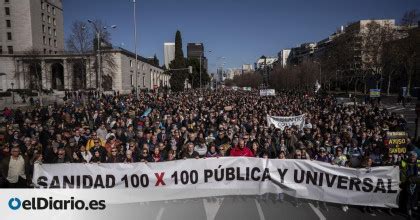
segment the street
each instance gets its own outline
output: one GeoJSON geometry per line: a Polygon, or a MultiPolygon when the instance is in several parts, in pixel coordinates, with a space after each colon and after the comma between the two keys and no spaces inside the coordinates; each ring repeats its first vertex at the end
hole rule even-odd
{"type": "Polygon", "coordinates": [[[87,212],[86,219],[93,217],[98,218],[100,214],[109,217],[135,219],[141,217],[141,219],[149,219],[164,220],[168,219],[199,220],[204,219],[208,220],[231,219],[251,220],[300,219],[316,220],[335,219],[349,220],[360,219],[370,219],[393,220],[406,219],[402,216],[397,214],[393,216],[387,213],[383,209],[372,214],[362,212],[361,208],[351,206],[347,212],[342,211],[341,206],[334,204],[327,204],[326,209],[321,202],[318,208],[316,201],[309,202],[304,201],[296,208],[294,199],[286,196],[284,202],[277,201],[275,195],[271,194],[269,199],[265,200],[257,196],[231,196],[212,198],[201,198],[185,200],[167,201],[140,203],[117,205],[107,205],[107,212],[95,213],[87,212]],[[137,210],[135,213],[131,210],[137,210]]]}

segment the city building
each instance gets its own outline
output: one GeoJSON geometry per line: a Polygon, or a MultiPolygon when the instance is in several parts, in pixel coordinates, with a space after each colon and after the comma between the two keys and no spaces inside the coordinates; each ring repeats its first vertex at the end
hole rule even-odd
{"type": "MultiPolygon", "coordinates": [[[[114,48],[111,44],[104,42],[106,46],[101,46],[101,71],[98,71],[96,63],[98,55],[92,51],[81,54],[64,52],[64,45],[63,14],[62,0],[21,0],[17,1],[3,0],[0,4],[0,45],[0,91],[11,89],[52,90],[56,92],[66,90],[77,90],[102,88],[106,90],[112,90],[127,93],[137,86],[140,89],[152,89],[166,87],[170,87],[169,82],[170,76],[158,65],[159,61],[155,59],[151,60],[138,56],[137,70],[135,66],[135,54],[121,48],[114,48]]],[[[174,50],[170,54],[174,55],[174,50]]]]}
{"type": "Polygon", "coordinates": [[[291,51],[290,49],[285,49],[281,50],[278,54],[278,59],[277,63],[283,68],[285,68],[286,67],[288,58],[291,51]]]}
{"type": "Polygon", "coordinates": [[[261,69],[265,67],[266,66],[270,67],[271,69],[276,61],[277,63],[278,58],[276,57],[268,57],[262,56],[262,57],[258,59],[256,63],[256,67],[257,69],[261,69]]]}
{"type": "Polygon", "coordinates": [[[223,67],[219,67],[218,69],[217,67],[217,72],[215,76],[215,81],[217,82],[221,82],[225,81],[226,77],[227,79],[226,71],[223,67]]]}
{"type": "MultiPolygon", "coordinates": [[[[14,83],[14,89],[29,89],[38,90],[40,86],[45,90],[56,90],[54,91],[93,89],[99,87],[98,75],[95,67],[96,53],[82,54],[74,54],[61,53],[57,54],[48,54],[37,57],[35,63],[33,57],[29,57],[24,54],[0,55],[0,71],[7,74],[4,76],[0,76],[0,92],[11,88],[11,83],[14,83]],[[37,73],[41,77],[35,77],[37,73]]],[[[137,74],[137,85],[139,89],[153,89],[165,87],[170,87],[169,82],[170,76],[161,68],[148,62],[146,58],[138,56],[137,71],[135,69],[135,54],[122,48],[115,48],[104,50],[101,55],[103,60],[102,64],[103,86],[104,90],[114,90],[123,93],[129,93],[136,85],[136,72],[137,74]]]]}
{"type": "Polygon", "coordinates": [[[291,48],[287,61],[287,65],[297,65],[305,61],[307,61],[313,58],[314,53],[316,49],[317,44],[315,43],[303,43],[297,47],[291,48]]]}
{"type": "Polygon", "coordinates": [[[254,71],[254,68],[252,64],[243,64],[242,67],[242,72],[245,73],[250,73],[254,71]]]}
{"type": "Polygon", "coordinates": [[[226,79],[232,79],[236,76],[240,76],[243,72],[241,68],[230,68],[226,69],[226,79]]]}
{"type": "Polygon", "coordinates": [[[190,59],[196,59],[200,60],[201,58],[201,62],[202,68],[207,70],[208,68],[208,61],[206,57],[205,56],[204,44],[202,43],[188,43],[187,46],[187,58],[190,59]]]}
{"type": "Polygon", "coordinates": [[[175,43],[171,42],[165,42],[164,45],[164,64],[167,70],[168,68],[169,70],[169,65],[175,58],[175,43]]]}
{"type": "Polygon", "coordinates": [[[12,54],[21,53],[33,49],[41,51],[45,54],[56,54],[62,52],[64,49],[64,32],[63,17],[62,0],[21,0],[17,1],[9,0],[3,0],[0,4],[1,8],[0,13],[0,53],[5,54],[12,54]]]}

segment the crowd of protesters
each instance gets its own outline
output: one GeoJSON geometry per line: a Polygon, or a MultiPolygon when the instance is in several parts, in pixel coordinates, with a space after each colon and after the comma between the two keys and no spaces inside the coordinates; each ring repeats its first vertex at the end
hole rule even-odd
{"type": "MultiPolygon", "coordinates": [[[[26,110],[5,108],[3,113],[6,121],[6,134],[4,142],[0,147],[0,185],[11,187],[27,187],[30,182],[34,163],[110,163],[161,162],[181,159],[232,156],[238,156],[285,159],[303,159],[320,161],[355,168],[368,168],[376,166],[393,166],[405,164],[401,169],[403,182],[412,187],[412,177],[418,176],[417,156],[420,151],[408,138],[408,155],[396,155],[388,154],[388,148],[384,143],[386,131],[406,131],[406,122],[403,117],[373,105],[339,105],[334,97],[326,94],[321,95],[311,92],[283,91],[274,96],[262,97],[256,92],[223,90],[217,91],[201,91],[193,90],[182,93],[141,93],[137,95],[109,95],[94,93],[66,93],[65,104],[34,108],[26,110]],[[281,116],[295,116],[305,114],[305,124],[303,128],[287,127],[283,130],[267,125],[266,115],[281,116]]],[[[410,203],[407,209],[417,210],[416,188],[414,193],[408,193],[410,203]]]]}

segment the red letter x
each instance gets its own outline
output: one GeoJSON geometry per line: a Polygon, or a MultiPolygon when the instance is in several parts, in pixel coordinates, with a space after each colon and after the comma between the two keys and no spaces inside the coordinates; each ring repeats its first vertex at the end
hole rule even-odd
{"type": "Polygon", "coordinates": [[[166,185],[163,180],[163,175],[164,177],[165,172],[161,172],[160,175],[157,173],[155,173],[156,179],[157,177],[157,181],[155,185],[155,186],[159,186],[160,184],[165,185],[166,185]]]}

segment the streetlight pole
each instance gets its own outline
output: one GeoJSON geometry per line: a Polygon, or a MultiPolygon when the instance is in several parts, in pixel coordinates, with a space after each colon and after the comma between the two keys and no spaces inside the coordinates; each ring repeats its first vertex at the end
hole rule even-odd
{"type": "Polygon", "coordinates": [[[134,44],[135,50],[134,48],[135,54],[135,81],[136,87],[135,85],[136,99],[138,96],[138,72],[137,74],[138,69],[137,44],[137,29],[136,12],[136,0],[133,0],[134,10],[133,9],[134,29],[134,44]]]}
{"type": "MultiPolygon", "coordinates": [[[[98,28],[96,24],[91,20],[89,18],[88,22],[91,23],[94,28],[96,32],[97,42],[97,47],[98,65],[98,78],[99,76],[98,83],[99,83],[98,88],[101,93],[102,89],[102,83],[103,79],[102,74],[101,68],[102,70],[101,57],[101,48],[100,50],[101,44],[101,38],[102,32],[100,27],[98,28]]],[[[101,27],[104,29],[111,28],[115,28],[118,26],[114,25],[110,25],[112,26],[105,26],[101,27]]]]}
{"type": "Polygon", "coordinates": [[[201,62],[203,56],[203,52],[202,51],[200,55],[199,66],[199,70],[200,74],[199,72],[200,82],[200,87],[199,87],[201,91],[202,85],[202,77],[201,76],[202,72],[201,68],[201,64],[202,60],[201,62]]]}
{"type": "Polygon", "coordinates": [[[98,64],[98,78],[99,76],[98,83],[99,83],[98,87],[100,92],[102,92],[102,81],[101,64],[100,47],[100,39],[101,31],[100,28],[98,32],[97,30],[97,48],[98,64]]]}

